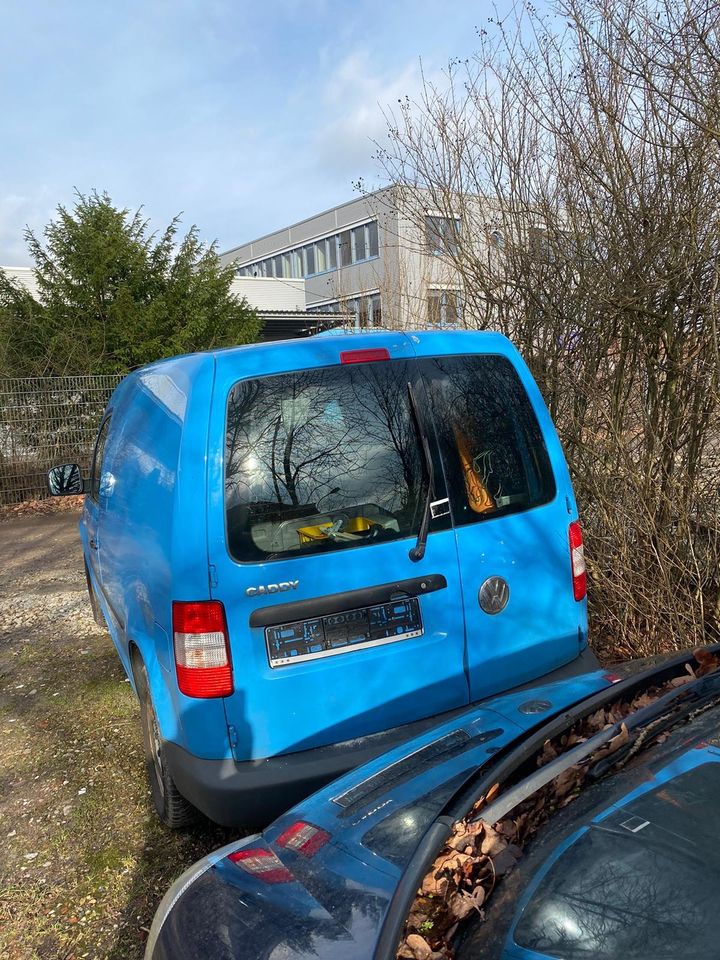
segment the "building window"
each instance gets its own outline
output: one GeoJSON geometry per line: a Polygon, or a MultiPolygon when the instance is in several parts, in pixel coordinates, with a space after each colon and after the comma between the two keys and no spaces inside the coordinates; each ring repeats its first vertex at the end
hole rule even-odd
{"type": "Polygon", "coordinates": [[[367,224],[369,257],[375,257],[379,256],[378,231],[378,225],[377,221],[372,221],[371,223],[367,224]]]}
{"type": "Polygon", "coordinates": [[[305,260],[305,275],[311,275],[316,273],[315,258],[315,250],[313,245],[310,245],[304,248],[305,260]]]}
{"type": "Polygon", "coordinates": [[[428,323],[433,326],[456,326],[462,319],[462,306],[460,290],[428,290],[428,323]]]}
{"type": "Polygon", "coordinates": [[[340,266],[349,266],[352,262],[351,231],[347,230],[339,234],[339,262],[340,266]]]}
{"type": "Polygon", "coordinates": [[[376,220],[283,253],[257,262],[238,267],[237,272],[238,276],[257,276],[297,278],[306,277],[369,260],[379,256],[378,229],[376,220]]]}
{"type": "Polygon", "coordinates": [[[366,259],[365,226],[363,226],[356,228],[352,231],[353,237],[353,262],[361,261],[366,259]]]}
{"type": "Polygon", "coordinates": [[[433,216],[426,216],[425,221],[426,244],[429,250],[433,255],[448,254],[457,254],[460,231],[460,220],[433,216]]]}
{"type": "Polygon", "coordinates": [[[488,236],[491,246],[492,246],[498,249],[503,249],[505,245],[505,237],[503,232],[499,228],[495,227],[489,231],[488,236]]]}
{"type": "Polygon", "coordinates": [[[379,328],[382,324],[382,306],[380,293],[334,301],[316,306],[308,306],[307,310],[311,313],[343,313],[352,315],[356,326],[360,328],[379,328]]]}

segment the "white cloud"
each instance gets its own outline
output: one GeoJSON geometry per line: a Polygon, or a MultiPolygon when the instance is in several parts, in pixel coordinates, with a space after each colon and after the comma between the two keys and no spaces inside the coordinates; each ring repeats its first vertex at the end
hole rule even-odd
{"type": "Polygon", "coordinates": [[[56,199],[52,197],[50,189],[43,186],[32,196],[8,193],[0,196],[0,264],[7,266],[28,266],[32,265],[23,234],[27,225],[39,234],[52,216],[56,199]]]}
{"type": "Polygon", "coordinates": [[[412,101],[418,97],[422,88],[422,72],[419,60],[407,62],[395,71],[376,69],[370,54],[364,50],[355,50],[350,53],[328,74],[323,104],[330,118],[319,130],[315,140],[315,148],[318,152],[318,164],[335,174],[353,178],[367,174],[375,148],[374,143],[382,141],[387,133],[387,113],[398,106],[398,101],[408,96],[412,101]]]}

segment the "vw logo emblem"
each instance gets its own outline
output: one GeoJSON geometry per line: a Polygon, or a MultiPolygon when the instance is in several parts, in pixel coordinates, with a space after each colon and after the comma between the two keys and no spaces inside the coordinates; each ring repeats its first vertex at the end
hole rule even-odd
{"type": "Polygon", "coordinates": [[[479,605],[484,612],[490,615],[494,615],[499,613],[506,607],[509,597],[509,587],[506,581],[500,576],[490,576],[481,586],[478,593],[479,605]]]}

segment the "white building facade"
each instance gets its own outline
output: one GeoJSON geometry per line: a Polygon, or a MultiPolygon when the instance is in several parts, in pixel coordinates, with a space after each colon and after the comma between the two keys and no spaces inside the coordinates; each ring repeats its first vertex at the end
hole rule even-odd
{"type": "Polygon", "coordinates": [[[287,282],[304,278],[307,310],[313,313],[346,312],[354,315],[356,326],[405,328],[462,324],[463,298],[459,276],[448,262],[447,252],[457,241],[461,227],[460,220],[440,215],[430,207],[411,222],[398,211],[395,201],[395,188],[391,187],[349,202],[230,250],[220,255],[223,263],[234,263],[239,278],[281,278],[287,282]]]}

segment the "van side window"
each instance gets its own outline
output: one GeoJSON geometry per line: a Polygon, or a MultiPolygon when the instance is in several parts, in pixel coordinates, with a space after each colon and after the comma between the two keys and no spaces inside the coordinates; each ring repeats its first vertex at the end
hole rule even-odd
{"type": "Polygon", "coordinates": [[[525,390],[513,366],[505,357],[488,355],[434,358],[425,368],[429,380],[434,413],[455,523],[465,524],[530,509],[548,502],[556,495],[555,480],[540,427],[525,390]]]}
{"type": "Polygon", "coordinates": [[[102,474],[102,467],[110,422],[109,415],[101,424],[95,446],[91,469],[90,480],[90,495],[93,500],[97,501],[99,497],[100,482],[102,474]]]}

